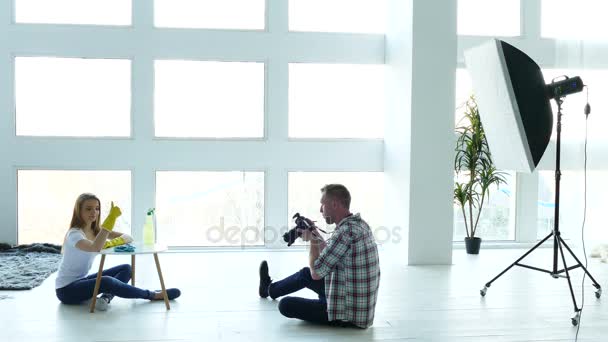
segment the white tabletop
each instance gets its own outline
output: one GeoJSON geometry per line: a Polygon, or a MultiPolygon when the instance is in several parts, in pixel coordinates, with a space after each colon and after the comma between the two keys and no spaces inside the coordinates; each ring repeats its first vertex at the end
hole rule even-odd
{"type": "Polygon", "coordinates": [[[131,252],[115,252],[114,247],[106,249],[102,249],[99,254],[110,255],[129,255],[146,254],[150,254],[163,252],[168,250],[168,247],[166,245],[157,243],[152,245],[146,245],[140,242],[133,242],[129,244],[135,247],[135,251],[131,252]]]}

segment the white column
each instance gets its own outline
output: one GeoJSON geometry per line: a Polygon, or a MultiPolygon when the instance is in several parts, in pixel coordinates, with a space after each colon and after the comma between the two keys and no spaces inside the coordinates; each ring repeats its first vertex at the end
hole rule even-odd
{"type": "Polygon", "coordinates": [[[402,243],[398,250],[406,256],[408,264],[451,264],[452,256],[453,212],[452,204],[453,178],[455,77],[457,44],[456,25],[456,1],[422,0],[389,0],[389,28],[387,34],[388,95],[388,112],[385,139],[385,170],[387,185],[387,219],[390,226],[399,226],[404,228],[407,244],[402,243]]]}
{"type": "MultiPolygon", "coordinates": [[[[8,34],[0,34],[0,74],[4,75],[3,80],[0,84],[0,209],[0,242],[15,244],[17,241],[17,197],[16,170],[8,154],[14,149],[15,143],[15,131],[14,94],[12,85],[14,78],[13,65],[12,58],[8,49],[8,34]]],[[[13,7],[13,1],[2,1],[0,4],[0,32],[7,33],[12,19],[13,7]]]]}
{"type": "MultiPolygon", "coordinates": [[[[266,62],[266,80],[267,84],[266,107],[266,126],[265,136],[267,145],[274,145],[273,151],[280,151],[288,139],[288,61],[283,54],[276,54],[266,62]]],[[[265,225],[265,245],[269,248],[286,248],[281,236],[282,230],[287,227],[288,201],[287,189],[288,175],[285,164],[289,164],[289,160],[279,163],[269,163],[265,169],[265,193],[264,197],[265,215],[264,219],[265,225]]],[[[270,34],[278,37],[286,35],[288,31],[288,0],[267,1],[267,30],[270,34]]]]}
{"type": "MultiPolygon", "coordinates": [[[[136,241],[143,240],[143,226],[147,210],[156,206],[155,200],[156,186],[156,166],[163,164],[154,158],[154,151],[150,151],[149,144],[154,140],[154,57],[150,54],[148,49],[144,47],[139,49],[137,54],[132,58],[132,117],[131,121],[132,127],[132,139],[131,143],[135,145],[133,150],[139,154],[145,154],[148,158],[138,158],[130,164],[132,188],[132,202],[131,233],[136,241]]],[[[154,15],[153,0],[133,1],[133,27],[138,36],[144,41],[153,29],[153,21],[154,15]]]]}

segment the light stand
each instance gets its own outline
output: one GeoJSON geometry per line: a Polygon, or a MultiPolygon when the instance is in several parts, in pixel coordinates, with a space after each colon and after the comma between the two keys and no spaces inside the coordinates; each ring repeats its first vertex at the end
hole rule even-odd
{"type": "Polygon", "coordinates": [[[574,326],[578,325],[580,320],[580,309],[577,304],[573,289],[569,271],[581,267],[593,282],[593,286],[597,289],[595,293],[596,298],[600,298],[602,291],[601,287],[565,242],[562,238],[559,229],[560,182],[561,178],[560,162],[561,134],[561,119],[562,117],[561,106],[563,102],[563,93],[559,93],[555,90],[555,99],[558,108],[557,117],[556,161],[555,178],[555,206],[554,229],[544,238],[522,256],[487,283],[480,292],[481,296],[485,296],[488,289],[492,283],[514,266],[518,266],[542,272],[548,273],[555,279],[562,277],[567,279],[575,313],[571,320],[574,326]],[[527,256],[551,237],[553,237],[553,265],[552,270],[547,270],[523,264],[519,262],[527,256]],[[570,254],[576,261],[576,265],[568,267],[566,263],[563,247],[565,247],[570,254]],[[561,256],[563,268],[558,270],[558,251],[561,256]]]}

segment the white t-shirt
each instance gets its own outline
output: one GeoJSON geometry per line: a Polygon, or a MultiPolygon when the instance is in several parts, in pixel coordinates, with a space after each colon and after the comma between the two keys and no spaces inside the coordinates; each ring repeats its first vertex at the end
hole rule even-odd
{"type": "Polygon", "coordinates": [[[63,248],[63,256],[59,268],[55,284],[55,288],[58,289],[66,286],[77,280],[85,277],[91,268],[93,261],[97,254],[96,252],[86,252],[81,250],[76,247],[76,243],[81,240],[86,238],[86,236],[82,230],[77,228],[71,228],[67,234],[63,248]]]}

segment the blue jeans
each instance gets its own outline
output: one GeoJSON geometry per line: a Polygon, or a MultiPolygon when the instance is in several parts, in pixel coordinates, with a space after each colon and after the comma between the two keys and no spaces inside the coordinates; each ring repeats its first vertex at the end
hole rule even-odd
{"type": "Polygon", "coordinates": [[[292,275],[282,280],[270,284],[268,291],[271,298],[275,298],[284,296],[302,289],[307,288],[317,293],[319,299],[309,299],[297,297],[286,297],[281,299],[278,306],[280,312],[285,316],[291,318],[295,318],[311,322],[326,324],[330,323],[328,319],[324,280],[316,280],[312,279],[309,268],[305,267],[292,275]]]}
{"type": "MultiPolygon", "coordinates": [[[[144,290],[127,284],[131,278],[131,266],[127,264],[123,264],[103,271],[102,274],[99,291],[102,295],[110,300],[115,296],[126,298],[132,298],[151,299],[155,294],[148,290],[144,290]]],[[[65,304],[78,304],[92,298],[96,281],[97,273],[75,281],[62,288],[56,289],[56,294],[59,300],[65,304]]]]}

